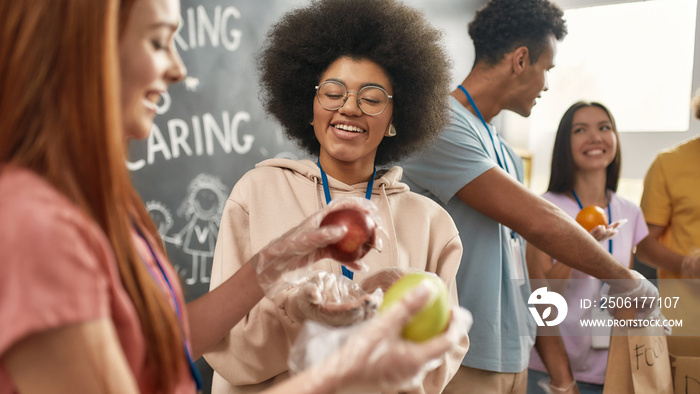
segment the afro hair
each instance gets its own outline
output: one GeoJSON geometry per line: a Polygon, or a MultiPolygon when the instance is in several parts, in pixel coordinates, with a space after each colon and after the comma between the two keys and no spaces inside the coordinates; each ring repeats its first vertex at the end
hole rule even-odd
{"type": "Polygon", "coordinates": [[[420,12],[393,0],[317,0],[304,7],[288,12],[270,30],[257,59],[261,85],[260,97],[266,110],[280,122],[287,136],[311,155],[319,155],[320,145],[309,123],[313,116],[313,102],[316,93],[314,88],[324,72],[333,62],[342,57],[371,61],[381,66],[388,74],[393,90],[393,123],[398,133],[396,137],[383,139],[378,148],[375,161],[378,166],[394,163],[431,142],[441,131],[448,122],[449,69],[450,63],[441,44],[442,34],[429,23],[420,12]]]}

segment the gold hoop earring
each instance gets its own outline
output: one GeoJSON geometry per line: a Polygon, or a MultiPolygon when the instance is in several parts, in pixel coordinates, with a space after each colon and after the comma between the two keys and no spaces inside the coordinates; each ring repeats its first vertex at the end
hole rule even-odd
{"type": "Polygon", "coordinates": [[[393,124],[391,124],[388,129],[385,135],[388,137],[393,137],[397,135],[397,132],[393,124]]]}

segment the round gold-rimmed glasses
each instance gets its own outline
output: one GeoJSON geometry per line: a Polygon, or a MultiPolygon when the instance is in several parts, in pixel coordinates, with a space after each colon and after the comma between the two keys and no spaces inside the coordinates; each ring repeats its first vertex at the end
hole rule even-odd
{"type": "Polygon", "coordinates": [[[356,94],[357,98],[357,105],[364,114],[374,116],[381,114],[387,108],[389,101],[393,96],[388,94],[388,92],[379,86],[366,86],[357,91],[349,91],[342,83],[335,81],[326,81],[315,87],[317,94],[316,94],[319,104],[324,108],[331,111],[340,109],[346,102],[350,93],[356,94]]]}

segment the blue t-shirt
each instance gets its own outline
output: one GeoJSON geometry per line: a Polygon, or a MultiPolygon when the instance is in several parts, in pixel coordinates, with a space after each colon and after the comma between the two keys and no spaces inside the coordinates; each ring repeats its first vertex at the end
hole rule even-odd
{"type": "MultiPolygon", "coordinates": [[[[525,264],[525,244],[523,239],[505,226],[483,215],[461,201],[455,194],[464,186],[485,172],[497,166],[496,154],[506,164],[510,174],[522,183],[523,177],[522,159],[504,142],[505,159],[501,156],[500,147],[495,151],[488,133],[482,122],[451,96],[451,118],[450,124],[427,150],[411,157],[403,163],[404,173],[403,181],[409,185],[412,191],[428,196],[442,205],[451,215],[458,228],[464,250],[456,281],[460,305],[470,310],[474,317],[474,323],[470,333],[470,348],[463,361],[463,365],[490,371],[517,373],[527,368],[531,349],[534,343],[535,323],[527,308],[527,300],[531,292],[525,264]],[[516,237],[520,243],[520,259],[514,259],[511,237],[516,237]]],[[[489,124],[497,148],[499,142],[495,128],[489,124]]]]}

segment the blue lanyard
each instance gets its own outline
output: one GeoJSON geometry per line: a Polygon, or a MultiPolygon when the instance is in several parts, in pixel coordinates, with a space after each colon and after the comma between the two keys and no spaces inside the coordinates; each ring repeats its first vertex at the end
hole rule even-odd
{"type": "MultiPolygon", "coordinates": [[[[608,224],[611,224],[611,205],[608,197],[607,190],[606,192],[606,197],[608,216],[608,224]]],[[[571,191],[580,209],[583,209],[582,203],[580,201],[575,191],[572,189],[571,191]]],[[[608,245],[609,253],[612,254],[613,250],[612,239],[609,239],[608,245]]]]}
{"type": "MultiPolygon", "coordinates": [[[[499,144],[501,155],[503,158],[503,163],[502,163],[498,153],[493,135],[487,123],[483,117],[468,91],[461,85],[458,85],[458,87],[466,96],[471,106],[478,117],[486,129],[488,133],[492,143],[496,157],[497,163],[499,167],[507,172],[509,172],[505,153],[502,142],[499,137],[499,144]]],[[[515,239],[516,232],[511,229],[511,238],[515,239]]]]}
{"type": "MultiPolygon", "coordinates": [[[[175,306],[175,310],[178,318],[182,326],[182,318],[179,303],[174,290],[157,256],[154,252],[150,244],[146,239],[139,228],[135,226],[137,233],[141,237],[148,247],[150,252],[154,259],[166,283],[175,306]]],[[[191,356],[191,353],[183,332],[183,341],[186,355],[192,377],[199,392],[203,389],[203,382],[200,374],[191,356]]],[[[145,265],[158,285],[156,274],[144,260],[145,265]]]]}
{"type": "MultiPolygon", "coordinates": [[[[320,164],[320,161],[317,160],[317,164],[320,170],[322,179],[322,185],[324,192],[326,204],[330,204],[331,200],[330,190],[329,189],[327,176],[320,164]]],[[[376,175],[376,167],[374,167],[373,175],[369,181],[367,186],[365,198],[369,200],[371,199],[372,192],[374,179],[376,175]]],[[[351,280],[352,280],[355,274],[344,266],[341,266],[343,275],[351,280]]]]}
{"type": "Polygon", "coordinates": [[[503,163],[502,163],[497,150],[494,137],[487,123],[478,109],[475,103],[470,95],[466,89],[462,85],[458,85],[458,87],[466,96],[471,106],[478,117],[486,129],[488,133],[491,140],[495,155],[496,155],[497,163],[501,169],[503,169],[507,172],[509,172],[508,166],[502,141],[498,138],[501,155],[503,158],[503,163]]]}

